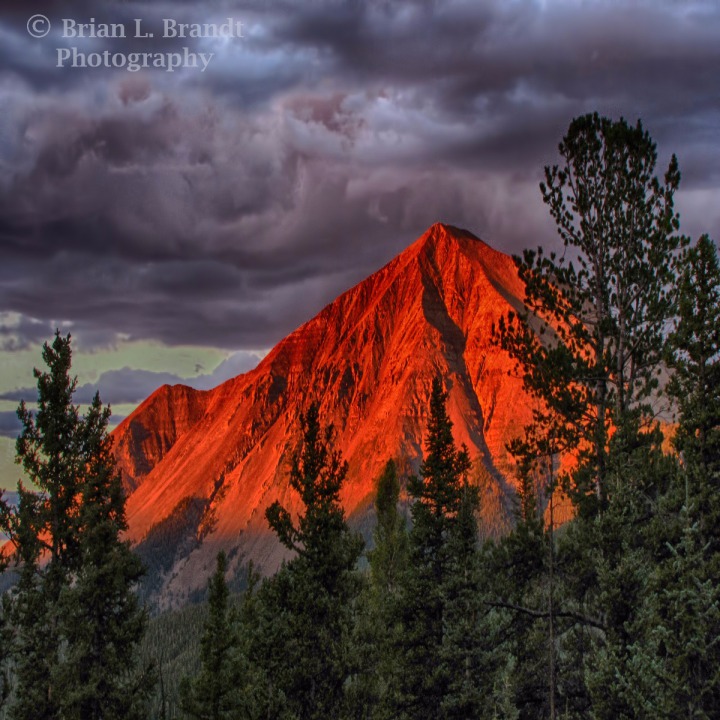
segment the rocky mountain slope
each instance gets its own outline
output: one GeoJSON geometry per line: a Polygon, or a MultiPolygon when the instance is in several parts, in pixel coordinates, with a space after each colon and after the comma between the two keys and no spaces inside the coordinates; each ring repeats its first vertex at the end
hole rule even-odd
{"type": "Polygon", "coordinates": [[[387,458],[394,458],[408,471],[418,467],[422,451],[431,382],[436,373],[445,378],[456,441],[467,445],[474,462],[474,474],[482,483],[488,525],[505,523],[510,471],[505,444],[529,420],[530,410],[519,379],[509,376],[510,358],[491,344],[491,325],[511,308],[520,308],[523,288],[510,257],[495,250],[467,231],[437,223],[394,260],[340,297],[279,343],[255,369],[204,393],[182,386],[162,386],[115,430],[116,455],[128,490],[129,536],[139,547],[155,576],[154,591],[168,603],[182,603],[205,585],[218,549],[225,548],[238,571],[250,558],[270,573],[283,555],[265,520],[264,509],[275,500],[297,509],[297,499],[287,485],[288,459],[297,440],[299,415],[313,401],[319,401],[322,418],[336,427],[336,443],[349,463],[348,479],[341,497],[348,514],[360,524],[372,502],[374,482],[387,458]]]}

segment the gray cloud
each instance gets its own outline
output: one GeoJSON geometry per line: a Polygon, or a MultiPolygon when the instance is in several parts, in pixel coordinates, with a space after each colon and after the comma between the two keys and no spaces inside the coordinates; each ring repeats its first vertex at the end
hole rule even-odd
{"type": "MultiPolygon", "coordinates": [[[[152,23],[163,17],[202,22],[233,16],[243,20],[247,36],[238,42],[191,41],[191,47],[217,53],[206,75],[58,70],[51,61],[53,44],[26,36],[27,3],[8,2],[0,12],[0,243],[0,310],[21,314],[21,325],[0,335],[6,347],[26,345],[66,320],[84,347],[111,344],[116,336],[238,349],[267,348],[341,292],[383,264],[437,219],[467,227],[506,252],[554,240],[554,231],[536,188],[545,164],[554,162],[557,144],[573,116],[596,109],[614,117],[642,118],[659,145],[661,163],[676,151],[685,177],[678,201],[686,233],[720,235],[716,198],[720,180],[716,68],[720,65],[720,9],[712,2],[474,2],[458,0],[450,2],[222,2],[212,6],[177,1],[160,3],[91,3],[52,4],[52,20],[66,16],[128,22],[139,16],[152,23]]],[[[113,49],[164,50],[170,41],[113,40],[113,49]]]]}
{"type": "Polygon", "coordinates": [[[0,436],[15,438],[19,435],[22,426],[15,411],[0,411],[0,436]]]}
{"type": "MultiPolygon", "coordinates": [[[[75,403],[82,404],[90,403],[97,391],[104,403],[114,405],[139,403],[162,385],[186,384],[199,390],[210,390],[229,379],[253,369],[262,357],[256,353],[240,351],[232,354],[215,368],[212,372],[188,378],[167,372],[156,372],[126,367],[101,373],[96,382],[86,383],[78,386],[73,397],[75,403]]],[[[38,393],[36,387],[23,387],[0,394],[0,400],[16,402],[24,400],[31,408],[38,393]]],[[[0,435],[16,437],[21,426],[16,413],[12,412],[0,412],[0,435]]],[[[119,422],[118,418],[113,415],[113,423],[119,422]]]]}

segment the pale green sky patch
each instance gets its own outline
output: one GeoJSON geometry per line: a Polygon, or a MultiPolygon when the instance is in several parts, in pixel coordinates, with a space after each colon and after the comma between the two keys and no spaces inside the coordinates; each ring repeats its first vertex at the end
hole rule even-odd
{"type": "MultiPolygon", "coordinates": [[[[182,377],[191,377],[212,372],[231,352],[216,348],[184,346],[171,347],[150,341],[126,341],[118,344],[116,348],[85,352],[73,348],[72,370],[77,375],[79,384],[96,382],[103,372],[127,367],[152,371],[174,373],[182,377]]],[[[43,367],[41,344],[27,349],[12,351],[0,351],[0,393],[21,388],[34,386],[33,367],[43,367]]],[[[0,407],[0,410],[14,409],[14,407],[0,407]]]]}

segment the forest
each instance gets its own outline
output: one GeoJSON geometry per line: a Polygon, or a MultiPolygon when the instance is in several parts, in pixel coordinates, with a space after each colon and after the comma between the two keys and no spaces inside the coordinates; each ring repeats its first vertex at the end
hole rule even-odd
{"type": "Polygon", "coordinates": [[[706,235],[694,241],[682,235],[674,201],[681,175],[674,155],[662,177],[656,176],[657,148],[643,125],[588,114],[573,120],[559,146],[562,164],[546,167],[540,191],[560,235],[561,251],[529,250],[515,260],[526,288],[525,311],[510,314],[493,329],[493,343],[508,354],[533,403],[533,422],[509,446],[516,468],[515,519],[508,534],[488,539],[479,525],[480,496],[466,448],[456,444],[446,406],[448,378],[433,378],[423,458],[416,475],[400,476],[391,458],[376,483],[374,536],[368,546],[349,526],[339,499],[347,468],[315,404],[303,413],[287,482],[305,508],[297,519],[277,502],[267,509],[267,522],[290,558],[274,576],[263,578],[251,567],[243,594],[230,591],[224,552],[208,582],[208,603],[150,619],[136,591],[145,568],[127,542],[123,487],[113,461],[108,410],[97,396],[83,416],[74,404],[70,337],[59,334],[43,348],[47,370],[36,370],[39,403],[33,412],[21,403],[17,457],[33,487],[20,485],[15,508],[0,499],[0,528],[13,547],[0,560],[17,581],[3,596],[0,618],[0,716],[17,720],[155,718],[318,720],[336,719],[529,719],[715,718],[720,707],[720,272],[715,243],[706,235]],[[571,518],[558,522],[555,512],[560,501],[572,504],[571,518]]]}

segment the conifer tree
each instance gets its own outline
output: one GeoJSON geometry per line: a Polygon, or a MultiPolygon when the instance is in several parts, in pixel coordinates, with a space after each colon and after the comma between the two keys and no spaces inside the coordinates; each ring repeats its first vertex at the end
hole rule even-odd
{"type": "Polygon", "coordinates": [[[57,332],[53,344],[44,344],[43,355],[48,371],[35,370],[38,387],[38,408],[33,414],[22,402],[17,412],[24,427],[17,443],[17,459],[37,490],[29,490],[20,483],[18,509],[2,513],[0,529],[9,536],[20,578],[12,593],[13,648],[15,691],[10,717],[44,720],[63,717],[104,718],[127,717],[133,702],[143,700],[147,688],[134,677],[131,658],[144,629],[144,615],[137,606],[132,589],[142,570],[118,535],[125,529],[124,499],[106,431],[109,413],[96,398],[86,416],[82,418],[72,400],[77,381],[71,377],[71,338],[57,332]]]}
{"type": "MultiPolygon", "coordinates": [[[[464,584],[472,580],[465,574],[471,572],[472,556],[468,536],[461,542],[458,533],[470,532],[467,515],[461,523],[464,496],[470,504],[464,511],[469,513],[477,508],[477,493],[465,495],[467,473],[471,466],[466,449],[456,450],[452,434],[452,425],[445,408],[447,396],[439,378],[435,378],[432,387],[425,456],[420,469],[420,477],[413,477],[408,484],[408,492],[413,499],[408,570],[403,580],[402,597],[401,684],[395,716],[402,718],[443,717],[452,704],[449,699],[452,674],[458,671],[442,658],[449,642],[449,620],[459,620],[458,614],[449,612],[452,603],[462,604],[464,584]]],[[[462,703],[474,696],[469,686],[459,688],[464,696],[462,703]]],[[[473,676],[472,682],[480,680],[473,676]]]]}
{"type": "Polygon", "coordinates": [[[485,644],[491,648],[494,662],[492,676],[494,682],[493,701],[496,706],[516,709],[520,717],[547,717],[551,711],[549,687],[552,680],[549,668],[553,643],[547,628],[555,619],[548,602],[548,545],[552,538],[544,526],[537,489],[547,484],[545,463],[533,457],[520,455],[518,496],[515,509],[515,524],[509,533],[494,544],[487,545],[482,556],[482,572],[487,585],[486,602],[493,610],[485,644]]]}
{"type": "Polygon", "coordinates": [[[216,569],[208,584],[209,592],[209,613],[201,643],[200,652],[201,668],[199,674],[193,679],[185,678],[181,686],[181,709],[186,716],[195,720],[244,720],[257,717],[250,677],[249,663],[240,633],[240,620],[230,606],[230,594],[225,578],[227,570],[226,554],[222,551],[217,556],[216,569]]]}
{"type": "MultiPolygon", "coordinates": [[[[7,700],[10,692],[11,685],[9,664],[10,656],[9,649],[11,640],[10,627],[8,621],[9,610],[7,597],[3,596],[0,600],[0,713],[7,700]]],[[[0,567],[0,572],[4,571],[5,566],[0,567]]]]}
{"type": "Polygon", "coordinates": [[[402,577],[407,568],[408,556],[408,537],[406,520],[399,507],[400,485],[395,462],[389,459],[377,481],[375,504],[377,523],[373,532],[374,548],[367,553],[369,564],[369,576],[360,598],[357,616],[353,653],[356,663],[355,676],[351,685],[349,718],[373,718],[377,720],[392,720],[397,695],[399,658],[398,648],[403,626],[398,622],[398,608],[402,577]]]}
{"type": "MultiPolygon", "coordinates": [[[[526,288],[525,313],[499,324],[496,340],[515,360],[526,390],[536,403],[531,426],[512,449],[522,465],[566,452],[578,462],[559,478],[576,506],[578,516],[559,539],[553,572],[563,589],[548,596],[562,600],[552,613],[563,620],[554,629],[562,675],[558,679],[558,690],[579,713],[587,710],[593,698],[609,692],[612,662],[604,673],[596,653],[614,654],[624,664],[632,638],[627,634],[641,600],[643,576],[653,561],[644,548],[638,528],[647,524],[672,476],[671,464],[663,460],[659,432],[650,430],[651,401],[658,390],[659,365],[667,349],[667,326],[676,311],[677,276],[686,239],[678,234],[679,224],[672,202],[681,177],[673,156],[662,181],[655,176],[656,146],[639,121],[636,126],[591,114],[573,120],[559,147],[563,165],[546,168],[541,190],[565,247],[562,256],[529,251],[516,261],[526,288]]],[[[609,712],[619,718],[629,708],[621,703],[609,712]]]]}
{"type": "Polygon", "coordinates": [[[332,446],[333,428],[320,426],[318,405],[314,404],[301,417],[302,442],[292,458],[289,484],[300,496],[305,510],[295,523],[288,510],[276,502],[266,511],[268,522],[282,543],[296,554],[275,576],[264,583],[258,594],[258,618],[252,653],[257,660],[263,675],[260,691],[263,715],[280,718],[288,717],[311,720],[340,716],[345,706],[345,688],[352,668],[349,655],[353,631],[353,606],[360,588],[359,579],[355,567],[362,551],[362,539],[348,529],[339,499],[339,493],[347,473],[347,465],[332,446]]]}
{"type": "Polygon", "coordinates": [[[138,666],[137,650],[146,628],[147,618],[137,599],[135,589],[144,572],[141,561],[131,550],[128,542],[121,540],[121,533],[127,529],[124,492],[111,449],[112,442],[106,431],[111,410],[103,407],[97,393],[79,428],[79,437],[83,466],[78,524],[78,568],[70,583],[63,587],[59,601],[62,614],[61,628],[64,647],[60,663],[53,673],[62,717],[86,720],[128,720],[146,717],[145,705],[154,680],[152,671],[138,666]]]}
{"type": "Polygon", "coordinates": [[[64,338],[58,332],[52,345],[44,344],[43,357],[49,372],[34,371],[38,386],[38,409],[33,415],[22,402],[17,412],[24,429],[16,442],[17,459],[38,491],[28,490],[21,482],[18,487],[18,509],[5,516],[2,529],[13,543],[20,576],[13,598],[13,622],[15,629],[15,698],[10,715],[15,718],[35,717],[42,720],[59,717],[59,696],[53,685],[56,669],[60,663],[61,631],[60,594],[79,565],[78,536],[80,456],[78,430],[80,423],[78,411],[71,400],[77,382],[70,377],[71,358],[70,337],[64,338]]]}
{"type": "Polygon", "coordinates": [[[642,591],[632,596],[633,611],[621,619],[628,636],[626,652],[610,644],[601,656],[607,675],[615,679],[610,693],[605,682],[596,694],[602,717],[614,717],[618,706],[637,716],[670,717],[713,717],[720,702],[720,649],[717,642],[720,631],[720,538],[718,523],[720,516],[720,390],[720,269],[714,244],[704,235],[689,253],[680,284],[679,316],[670,340],[668,363],[674,372],[667,390],[679,409],[679,424],[673,441],[683,461],[657,504],[652,522],[646,523],[642,536],[645,561],[639,570],[642,591]]]}
{"type": "Polygon", "coordinates": [[[655,144],[639,122],[632,127],[623,119],[615,121],[592,114],[574,119],[559,147],[564,165],[545,168],[545,181],[540,187],[566,251],[561,254],[526,251],[522,260],[516,257],[521,278],[526,284],[526,314],[501,322],[496,338],[517,362],[527,391],[540,402],[533,423],[542,430],[536,437],[553,437],[559,449],[573,451],[580,461],[569,487],[581,513],[591,515],[607,505],[608,446],[611,424],[620,432],[635,432],[637,419],[647,410],[646,401],[656,389],[658,365],[663,356],[665,325],[674,314],[674,286],[680,253],[687,240],[677,234],[679,219],[673,208],[673,197],[681,178],[674,155],[661,182],[654,174],[657,157],[655,144]],[[539,323],[539,336],[529,322],[533,315],[539,323]]]}
{"type": "Polygon", "coordinates": [[[708,491],[715,493],[720,485],[720,269],[715,244],[705,234],[688,253],[686,264],[680,283],[679,320],[670,338],[669,363],[674,372],[668,389],[678,408],[680,420],[674,442],[696,484],[704,484],[708,491]]]}
{"type": "Polygon", "coordinates": [[[720,597],[717,591],[720,575],[718,472],[720,468],[720,394],[717,387],[720,370],[720,274],[715,247],[706,235],[687,253],[687,261],[679,285],[679,317],[669,339],[667,359],[673,373],[667,390],[679,410],[679,424],[673,441],[682,461],[673,471],[671,459],[653,460],[650,454],[629,464],[627,454],[618,453],[624,482],[603,522],[603,562],[598,565],[598,585],[608,610],[605,636],[587,676],[597,716],[710,717],[720,700],[717,690],[720,655],[716,641],[720,627],[720,597]],[[613,548],[608,539],[613,537],[618,548],[613,548]]]}
{"type": "Polygon", "coordinates": [[[407,563],[408,542],[406,520],[399,508],[400,486],[395,462],[389,459],[378,481],[375,503],[377,524],[373,533],[374,547],[368,554],[372,586],[377,596],[386,596],[395,594],[407,563]]]}
{"type": "Polygon", "coordinates": [[[449,679],[446,693],[442,701],[442,718],[453,719],[480,718],[486,703],[487,681],[490,664],[487,659],[484,638],[487,631],[485,622],[486,608],[482,602],[478,548],[478,532],[476,514],[479,504],[477,488],[468,483],[466,476],[462,480],[460,501],[454,527],[448,537],[448,574],[444,589],[445,598],[444,619],[445,630],[440,655],[445,674],[449,679]]]}

